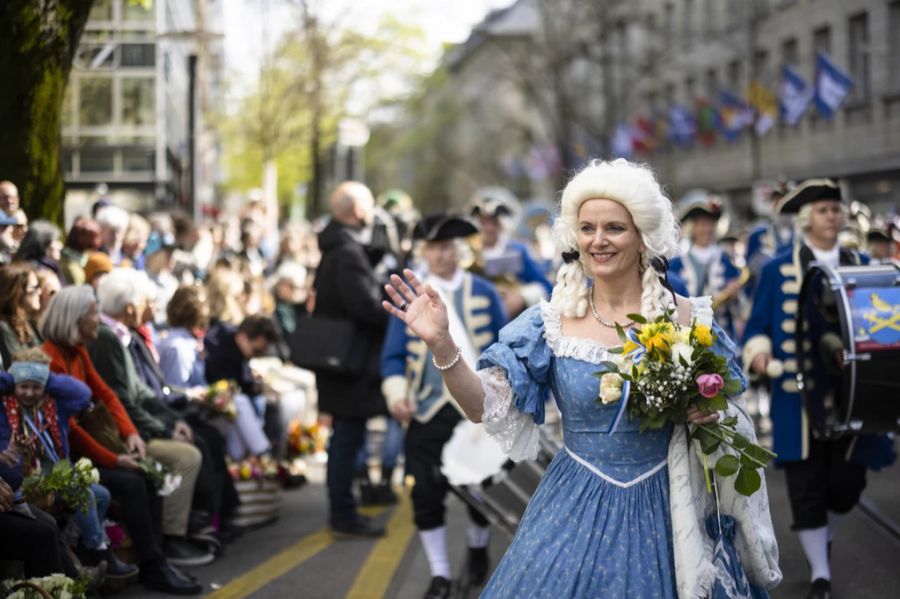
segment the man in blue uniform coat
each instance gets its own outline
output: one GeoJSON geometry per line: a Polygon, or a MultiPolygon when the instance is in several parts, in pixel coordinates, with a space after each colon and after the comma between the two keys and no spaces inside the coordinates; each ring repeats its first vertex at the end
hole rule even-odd
{"type": "MultiPolygon", "coordinates": [[[[451,590],[444,501],[449,486],[441,473],[442,451],[464,414],[444,385],[440,370],[450,366],[436,364],[424,341],[414,336],[401,320],[392,317],[389,323],[381,358],[382,391],[396,420],[409,423],[405,441],[406,470],[415,480],[412,495],[415,522],[430,565],[432,582],[425,599],[449,598],[451,590]]],[[[460,347],[457,359],[462,359],[474,366],[476,357],[498,339],[500,329],[506,324],[507,318],[500,296],[489,281],[460,269],[458,247],[461,239],[479,232],[474,224],[464,219],[444,214],[426,216],[414,229],[414,239],[421,243],[427,270],[421,278],[442,296],[447,307],[451,330],[460,347]]],[[[478,512],[470,508],[469,547],[468,562],[470,583],[480,584],[487,576],[488,521],[478,512]]]]}
{"type": "MultiPolygon", "coordinates": [[[[744,364],[754,374],[770,377],[774,447],[778,462],[785,469],[793,522],[811,570],[810,599],[830,598],[830,579],[829,548],[837,521],[856,505],[866,483],[866,467],[879,468],[892,459],[886,437],[862,435],[829,440],[813,437],[809,425],[809,417],[799,394],[797,351],[795,335],[799,292],[803,277],[812,261],[835,267],[865,263],[867,259],[852,251],[840,248],[837,239],[845,218],[840,187],[830,179],[807,180],[785,195],[776,208],[779,213],[795,215],[797,243],[771,260],[763,269],[754,295],[752,312],[745,331],[743,356],[744,364]]],[[[823,380],[807,380],[806,386],[823,385],[823,380]]]]}

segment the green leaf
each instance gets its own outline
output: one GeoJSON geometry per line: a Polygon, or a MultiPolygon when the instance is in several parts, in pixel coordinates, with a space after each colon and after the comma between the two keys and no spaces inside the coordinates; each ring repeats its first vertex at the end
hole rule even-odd
{"type": "Polygon", "coordinates": [[[721,441],[715,437],[711,435],[707,437],[700,438],[701,449],[704,453],[708,455],[714,452],[720,445],[721,441]]]}
{"type": "Polygon", "coordinates": [[[726,410],[728,406],[726,398],[720,394],[719,394],[711,399],[710,404],[711,408],[717,411],[722,411],[726,410]]]}
{"type": "Polygon", "coordinates": [[[750,441],[746,437],[739,433],[735,433],[733,438],[732,443],[735,448],[739,450],[744,450],[750,445],[750,441]]]}
{"type": "Polygon", "coordinates": [[[717,472],[720,476],[727,477],[733,475],[740,467],[740,462],[738,458],[730,454],[722,455],[717,461],[715,467],[717,472]]]}
{"type": "Polygon", "coordinates": [[[736,426],[737,422],[737,417],[735,416],[730,416],[725,418],[724,418],[721,423],[723,426],[732,427],[736,426]]]}
{"type": "Polygon", "coordinates": [[[736,491],[742,495],[749,496],[761,488],[761,479],[760,475],[755,469],[744,466],[742,466],[738,472],[734,485],[736,491]]]}
{"type": "Polygon", "coordinates": [[[607,353],[618,355],[623,353],[623,348],[621,347],[615,347],[607,350],[607,353]]]}
{"type": "Polygon", "coordinates": [[[612,372],[613,373],[618,372],[618,366],[615,362],[609,361],[602,361],[599,366],[603,369],[604,374],[612,372]]]}
{"type": "Polygon", "coordinates": [[[689,364],[685,358],[681,355],[679,355],[679,361],[682,367],[687,368],[689,368],[689,364]]]}
{"type": "Polygon", "coordinates": [[[724,394],[727,396],[732,396],[736,395],[740,392],[741,384],[739,380],[727,378],[723,390],[724,394]]]}
{"type": "Polygon", "coordinates": [[[644,325],[648,322],[645,317],[638,313],[632,313],[625,315],[628,319],[640,324],[644,325]]]}
{"type": "Polygon", "coordinates": [[[628,340],[627,336],[625,333],[623,328],[617,323],[615,323],[615,325],[616,331],[620,340],[623,344],[628,340]]]}

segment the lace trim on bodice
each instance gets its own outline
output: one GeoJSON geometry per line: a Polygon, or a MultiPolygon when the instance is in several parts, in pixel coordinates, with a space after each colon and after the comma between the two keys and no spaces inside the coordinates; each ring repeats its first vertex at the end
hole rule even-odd
{"type": "Polygon", "coordinates": [[[561,321],[560,316],[556,309],[547,301],[541,301],[540,310],[544,326],[544,336],[548,345],[555,356],[561,358],[571,358],[594,364],[598,364],[610,358],[606,347],[594,340],[562,335],[561,330],[561,321]]]}
{"type": "MultiPolygon", "coordinates": [[[[571,358],[594,364],[598,364],[609,359],[610,355],[607,348],[600,343],[591,339],[568,336],[561,334],[561,319],[558,311],[548,301],[541,301],[540,310],[544,326],[544,336],[553,354],[560,358],[571,358]]],[[[711,326],[713,317],[712,300],[711,296],[702,296],[691,299],[691,318],[707,326],[711,326]]]]}

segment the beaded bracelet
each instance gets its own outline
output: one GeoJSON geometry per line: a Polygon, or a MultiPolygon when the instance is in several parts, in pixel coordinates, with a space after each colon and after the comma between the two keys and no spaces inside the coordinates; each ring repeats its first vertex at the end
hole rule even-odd
{"type": "Polygon", "coordinates": [[[440,371],[444,371],[448,370],[457,364],[461,358],[462,351],[461,347],[457,346],[457,351],[455,356],[452,361],[448,364],[443,366],[438,364],[435,359],[434,355],[432,355],[432,362],[435,367],[440,371]]]}

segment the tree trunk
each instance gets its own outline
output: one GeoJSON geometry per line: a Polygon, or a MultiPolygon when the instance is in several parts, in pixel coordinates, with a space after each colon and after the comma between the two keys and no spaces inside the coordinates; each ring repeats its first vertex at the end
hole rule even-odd
{"type": "Polygon", "coordinates": [[[0,95],[0,179],[9,179],[18,186],[23,208],[30,218],[44,218],[60,224],[65,190],[60,162],[62,103],[75,52],[89,15],[93,0],[3,0],[0,5],[0,79],[3,83],[3,91],[0,95]]]}

